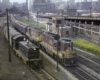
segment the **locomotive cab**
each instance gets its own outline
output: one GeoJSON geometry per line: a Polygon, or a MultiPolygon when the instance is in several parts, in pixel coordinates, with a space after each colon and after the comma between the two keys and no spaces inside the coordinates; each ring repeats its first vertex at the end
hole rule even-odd
{"type": "Polygon", "coordinates": [[[67,38],[65,38],[61,40],[61,46],[64,47],[60,49],[64,51],[62,55],[63,61],[63,62],[65,65],[66,66],[72,66],[76,65],[77,61],[76,56],[76,54],[73,50],[73,41],[72,43],[71,39],[67,38]]]}
{"type": "Polygon", "coordinates": [[[21,35],[16,35],[13,39],[13,48],[18,49],[19,49],[19,45],[18,44],[19,42],[24,40],[25,36],[20,34],[21,35]]]}

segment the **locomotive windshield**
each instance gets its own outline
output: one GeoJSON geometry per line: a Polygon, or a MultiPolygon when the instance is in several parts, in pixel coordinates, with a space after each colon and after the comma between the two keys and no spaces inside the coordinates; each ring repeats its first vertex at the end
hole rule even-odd
{"type": "Polygon", "coordinates": [[[73,48],[73,43],[71,42],[67,43],[66,43],[65,47],[66,45],[66,48],[70,47],[73,48]]]}

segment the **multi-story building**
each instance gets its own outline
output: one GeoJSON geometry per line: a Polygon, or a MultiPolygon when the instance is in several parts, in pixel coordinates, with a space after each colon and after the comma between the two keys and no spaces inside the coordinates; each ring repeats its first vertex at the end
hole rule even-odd
{"type": "Polygon", "coordinates": [[[100,0],[98,0],[98,1],[93,3],[94,8],[92,9],[95,11],[100,13],[100,0]]]}
{"type": "Polygon", "coordinates": [[[13,2],[13,6],[20,7],[20,6],[18,2],[13,2]]]}
{"type": "Polygon", "coordinates": [[[74,5],[75,4],[75,0],[68,0],[68,5],[74,5]]]}
{"type": "Polygon", "coordinates": [[[2,3],[8,4],[9,2],[9,0],[2,0],[2,3]]]}
{"type": "Polygon", "coordinates": [[[10,1],[8,0],[2,0],[2,4],[6,5],[11,6],[10,3],[10,1]]]}
{"type": "Polygon", "coordinates": [[[7,9],[5,8],[10,8],[11,4],[9,1],[10,0],[2,0],[0,7],[1,6],[0,8],[3,10],[7,9]]]}
{"type": "Polygon", "coordinates": [[[35,0],[30,0],[30,11],[32,11],[33,7],[32,8],[33,5],[33,1],[35,0]]]}
{"type": "Polygon", "coordinates": [[[53,17],[52,20],[52,33],[59,34],[61,38],[62,37],[67,37],[72,36],[72,27],[68,26],[68,23],[66,26],[65,18],[61,17],[53,17]]]}
{"type": "Polygon", "coordinates": [[[43,13],[54,12],[54,10],[55,6],[53,2],[52,4],[50,0],[34,0],[33,2],[33,6],[32,9],[33,7],[33,12],[37,12],[38,10],[39,13],[43,13]]]}
{"type": "Polygon", "coordinates": [[[84,2],[79,2],[78,8],[81,10],[90,10],[91,8],[91,4],[92,6],[91,2],[87,1],[82,1],[84,2]]]}

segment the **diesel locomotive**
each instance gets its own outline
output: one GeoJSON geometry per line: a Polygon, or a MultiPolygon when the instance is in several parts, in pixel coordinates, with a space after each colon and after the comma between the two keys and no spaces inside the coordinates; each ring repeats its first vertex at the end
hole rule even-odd
{"type": "Polygon", "coordinates": [[[35,27],[30,27],[29,25],[19,21],[14,18],[14,16],[11,16],[11,20],[12,26],[26,36],[33,42],[37,45],[43,50],[49,53],[52,57],[57,58],[59,58],[59,62],[60,62],[66,66],[72,66],[77,64],[77,56],[75,51],[74,53],[73,47],[73,43],[70,38],[64,37],[60,38],[57,46],[56,42],[57,44],[57,40],[54,39],[55,35],[55,34],[48,32],[43,31],[35,27]],[[57,53],[57,48],[55,47],[59,46],[58,49],[58,56],[57,53]]]}
{"type": "MultiPolygon", "coordinates": [[[[30,67],[34,68],[41,67],[42,63],[42,59],[40,58],[39,47],[35,45],[29,41],[26,41],[25,39],[26,37],[25,36],[21,34],[11,26],[9,28],[9,37],[10,45],[11,47],[18,56],[22,59],[24,63],[28,65],[30,67]]],[[[3,30],[5,38],[8,40],[7,25],[6,27],[5,25],[3,30]]]]}

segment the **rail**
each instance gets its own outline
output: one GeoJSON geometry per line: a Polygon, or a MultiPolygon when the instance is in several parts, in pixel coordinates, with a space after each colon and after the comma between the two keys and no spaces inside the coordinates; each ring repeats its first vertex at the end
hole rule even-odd
{"type": "Polygon", "coordinates": [[[77,76],[79,80],[98,80],[98,79],[88,73],[81,68],[77,66],[73,68],[68,68],[68,70],[72,73],[76,75],[76,78],[77,76]]]}
{"type": "Polygon", "coordinates": [[[38,76],[39,80],[57,80],[54,78],[44,70],[41,68],[39,69],[34,69],[36,70],[32,69],[31,70],[36,76],[38,76]]]}

